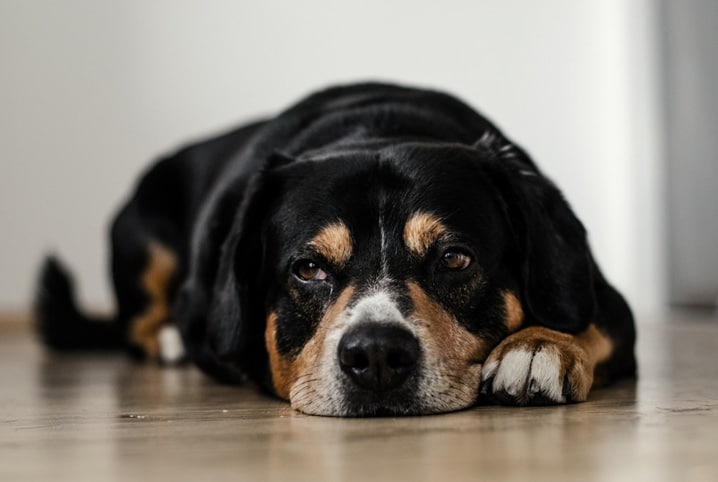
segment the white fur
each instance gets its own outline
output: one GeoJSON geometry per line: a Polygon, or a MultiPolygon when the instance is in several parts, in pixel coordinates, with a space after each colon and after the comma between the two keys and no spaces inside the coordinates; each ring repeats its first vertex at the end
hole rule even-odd
{"type": "Polygon", "coordinates": [[[485,381],[495,375],[496,372],[499,366],[499,362],[496,360],[491,360],[490,362],[486,363],[483,367],[481,374],[481,382],[485,381]]]}
{"type": "Polygon", "coordinates": [[[174,325],[164,325],[159,332],[158,337],[160,348],[160,356],[162,361],[169,364],[173,364],[179,362],[184,357],[185,353],[184,347],[178,330],[174,325]]]}
{"type": "Polygon", "coordinates": [[[390,293],[384,290],[379,290],[359,300],[352,310],[349,319],[349,325],[354,325],[358,323],[365,322],[397,323],[411,329],[397,306],[390,293]]]}
{"type": "Polygon", "coordinates": [[[523,349],[518,349],[507,352],[504,356],[499,366],[493,383],[494,389],[498,391],[503,390],[509,394],[515,396],[520,395],[525,389],[532,363],[533,353],[523,349]]]}
{"type": "Polygon", "coordinates": [[[563,403],[566,401],[563,393],[563,384],[561,378],[561,362],[558,354],[553,350],[549,350],[544,347],[535,352],[531,365],[531,378],[536,384],[536,389],[553,401],[563,403]]]}
{"type": "Polygon", "coordinates": [[[381,279],[388,279],[389,275],[388,268],[388,249],[386,232],[384,224],[384,218],[382,213],[379,218],[380,241],[381,259],[381,279]]]}
{"type": "Polygon", "coordinates": [[[538,393],[540,393],[556,403],[566,403],[563,393],[563,383],[561,371],[561,361],[559,355],[553,347],[543,346],[535,352],[520,348],[507,351],[499,360],[495,359],[485,364],[481,374],[482,382],[494,376],[493,390],[497,392],[502,390],[513,396],[523,397],[524,392],[530,397],[538,393]]]}

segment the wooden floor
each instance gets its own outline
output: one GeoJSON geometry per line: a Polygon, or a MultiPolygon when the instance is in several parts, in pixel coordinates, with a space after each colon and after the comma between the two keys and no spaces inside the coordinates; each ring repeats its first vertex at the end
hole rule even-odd
{"type": "Polygon", "coordinates": [[[596,391],[585,404],[547,408],[523,408],[481,407],[454,414],[413,418],[336,419],[305,416],[294,412],[285,404],[262,396],[250,387],[237,388],[217,385],[191,368],[167,369],[135,364],[118,355],[57,356],[43,352],[24,325],[0,323],[0,481],[164,480],[171,481],[247,480],[306,481],[330,480],[395,481],[503,480],[718,481],[718,321],[674,322],[640,325],[640,380],[596,391]]]}

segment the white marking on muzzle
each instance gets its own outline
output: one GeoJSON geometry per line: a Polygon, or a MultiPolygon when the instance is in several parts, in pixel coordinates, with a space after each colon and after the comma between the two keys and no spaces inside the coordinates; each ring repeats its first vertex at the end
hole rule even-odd
{"type": "MultiPolygon", "coordinates": [[[[401,313],[390,292],[381,288],[371,292],[340,314],[334,327],[327,333],[324,344],[324,351],[315,377],[323,382],[314,386],[315,393],[312,400],[300,407],[293,404],[294,407],[306,413],[321,415],[343,415],[347,413],[343,382],[344,378],[337,356],[339,344],[344,334],[353,327],[359,324],[369,322],[399,324],[414,333],[414,329],[401,313]]],[[[290,393],[290,400],[298,398],[300,387],[294,386],[290,393]]]]}
{"type": "Polygon", "coordinates": [[[379,290],[359,300],[352,309],[348,320],[347,327],[363,322],[392,323],[397,323],[409,328],[411,327],[399,310],[397,305],[388,291],[384,290],[379,290]]]}

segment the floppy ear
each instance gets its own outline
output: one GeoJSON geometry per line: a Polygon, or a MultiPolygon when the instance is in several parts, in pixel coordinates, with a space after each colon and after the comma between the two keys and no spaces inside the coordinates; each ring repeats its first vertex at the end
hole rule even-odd
{"type": "Polygon", "coordinates": [[[595,298],[593,286],[593,262],[586,238],[585,230],[558,189],[537,171],[509,160],[499,160],[497,169],[500,173],[497,179],[520,258],[523,293],[526,311],[539,324],[562,331],[573,333],[581,332],[592,319],[595,311],[595,298]]]}
{"type": "Polygon", "coordinates": [[[175,304],[174,314],[190,357],[204,371],[221,380],[237,382],[262,359],[264,347],[263,336],[262,296],[258,291],[261,280],[263,256],[262,229],[269,209],[278,192],[278,187],[271,170],[292,160],[280,155],[272,155],[264,168],[252,176],[228,181],[214,191],[201,213],[193,234],[189,271],[175,304]]]}

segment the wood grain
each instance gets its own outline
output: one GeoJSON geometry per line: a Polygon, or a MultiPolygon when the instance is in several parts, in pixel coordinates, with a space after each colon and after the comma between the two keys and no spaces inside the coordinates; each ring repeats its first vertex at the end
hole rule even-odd
{"type": "Polygon", "coordinates": [[[718,371],[715,354],[718,346],[718,324],[705,321],[641,325],[639,352],[641,378],[637,383],[627,382],[593,392],[586,403],[562,407],[530,408],[479,407],[454,414],[411,418],[339,419],[305,416],[291,410],[287,404],[261,395],[252,387],[225,387],[211,382],[191,367],[170,369],[133,363],[119,354],[60,355],[44,352],[24,324],[0,323],[0,481],[45,480],[61,481],[140,480],[146,481],[251,480],[303,481],[332,480],[392,481],[497,480],[652,480],[718,481],[718,371]]]}

